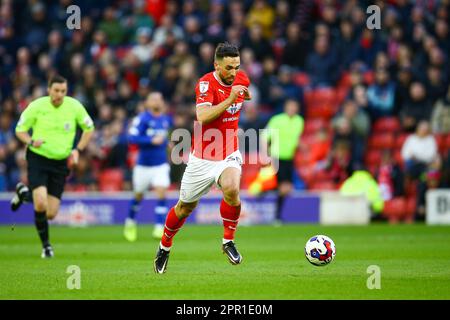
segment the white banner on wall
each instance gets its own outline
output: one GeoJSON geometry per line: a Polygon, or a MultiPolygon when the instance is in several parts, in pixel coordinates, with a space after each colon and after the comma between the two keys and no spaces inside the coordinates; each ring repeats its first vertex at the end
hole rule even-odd
{"type": "Polygon", "coordinates": [[[320,223],[324,225],[366,225],[370,223],[370,212],[368,202],[365,196],[361,195],[355,196],[344,196],[337,192],[321,192],[320,211],[320,223]]]}
{"type": "Polygon", "coordinates": [[[446,224],[450,224],[450,189],[435,189],[427,191],[426,198],[426,223],[431,225],[446,224]]]}

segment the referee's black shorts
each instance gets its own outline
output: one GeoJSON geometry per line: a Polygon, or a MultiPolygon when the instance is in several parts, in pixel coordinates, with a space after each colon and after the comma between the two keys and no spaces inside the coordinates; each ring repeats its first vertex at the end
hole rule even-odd
{"type": "Polygon", "coordinates": [[[278,183],[287,182],[293,183],[293,172],[294,168],[293,164],[293,160],[281,160],[280,158],[279,163],[279,168],[277,174],[277,179],[278,183]]]}
{"type": "Polygon", "coordinates": [[[33,190],[38,187],[45,186],[47,189],[48,194],[60,199],[64,190],[65,182],[66,178],[69,174],[69,170],[67,166],[67,159],[59,160],[55,160],[44,157],[33,152],[29,149],[27,149],[26,156],[28,171],[28,180],[30,189],[33,190]]]}

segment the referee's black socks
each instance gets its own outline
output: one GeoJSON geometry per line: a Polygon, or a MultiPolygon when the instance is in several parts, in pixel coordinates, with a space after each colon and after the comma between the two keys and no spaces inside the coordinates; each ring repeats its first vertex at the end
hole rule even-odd
{"type": "Polygon", "coordinates": [[[41,212],[35,211],[35,225],[39,235],[41,241],[44,248],[48,246],[49,246],[49,228],[48,221],[46,216],[46,212],[41,212]]]}

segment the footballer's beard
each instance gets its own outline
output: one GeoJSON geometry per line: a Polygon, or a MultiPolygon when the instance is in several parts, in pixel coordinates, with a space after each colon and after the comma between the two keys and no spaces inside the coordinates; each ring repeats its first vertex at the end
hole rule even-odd
{"type": "Polygon", "coordinates": [[[234,80],[235,80],[235,76],[230,76],[223,78],[225,77],[220,76],[221,80],[224,84],[229,85],[233,84],[234,80]]]}

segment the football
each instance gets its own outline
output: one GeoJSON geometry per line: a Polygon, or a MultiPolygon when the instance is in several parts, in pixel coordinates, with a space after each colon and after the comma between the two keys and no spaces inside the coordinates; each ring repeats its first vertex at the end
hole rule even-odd
{"type": "Polygon", "coordinates": [[[335,244],[332,239],[327,236],[323,235],[315,235],[308,240],[305,246],[305,255],[308,261],[312,264],[316,266],[323,266],[331,263],[334,259],[336,252],[335,244]]]}

